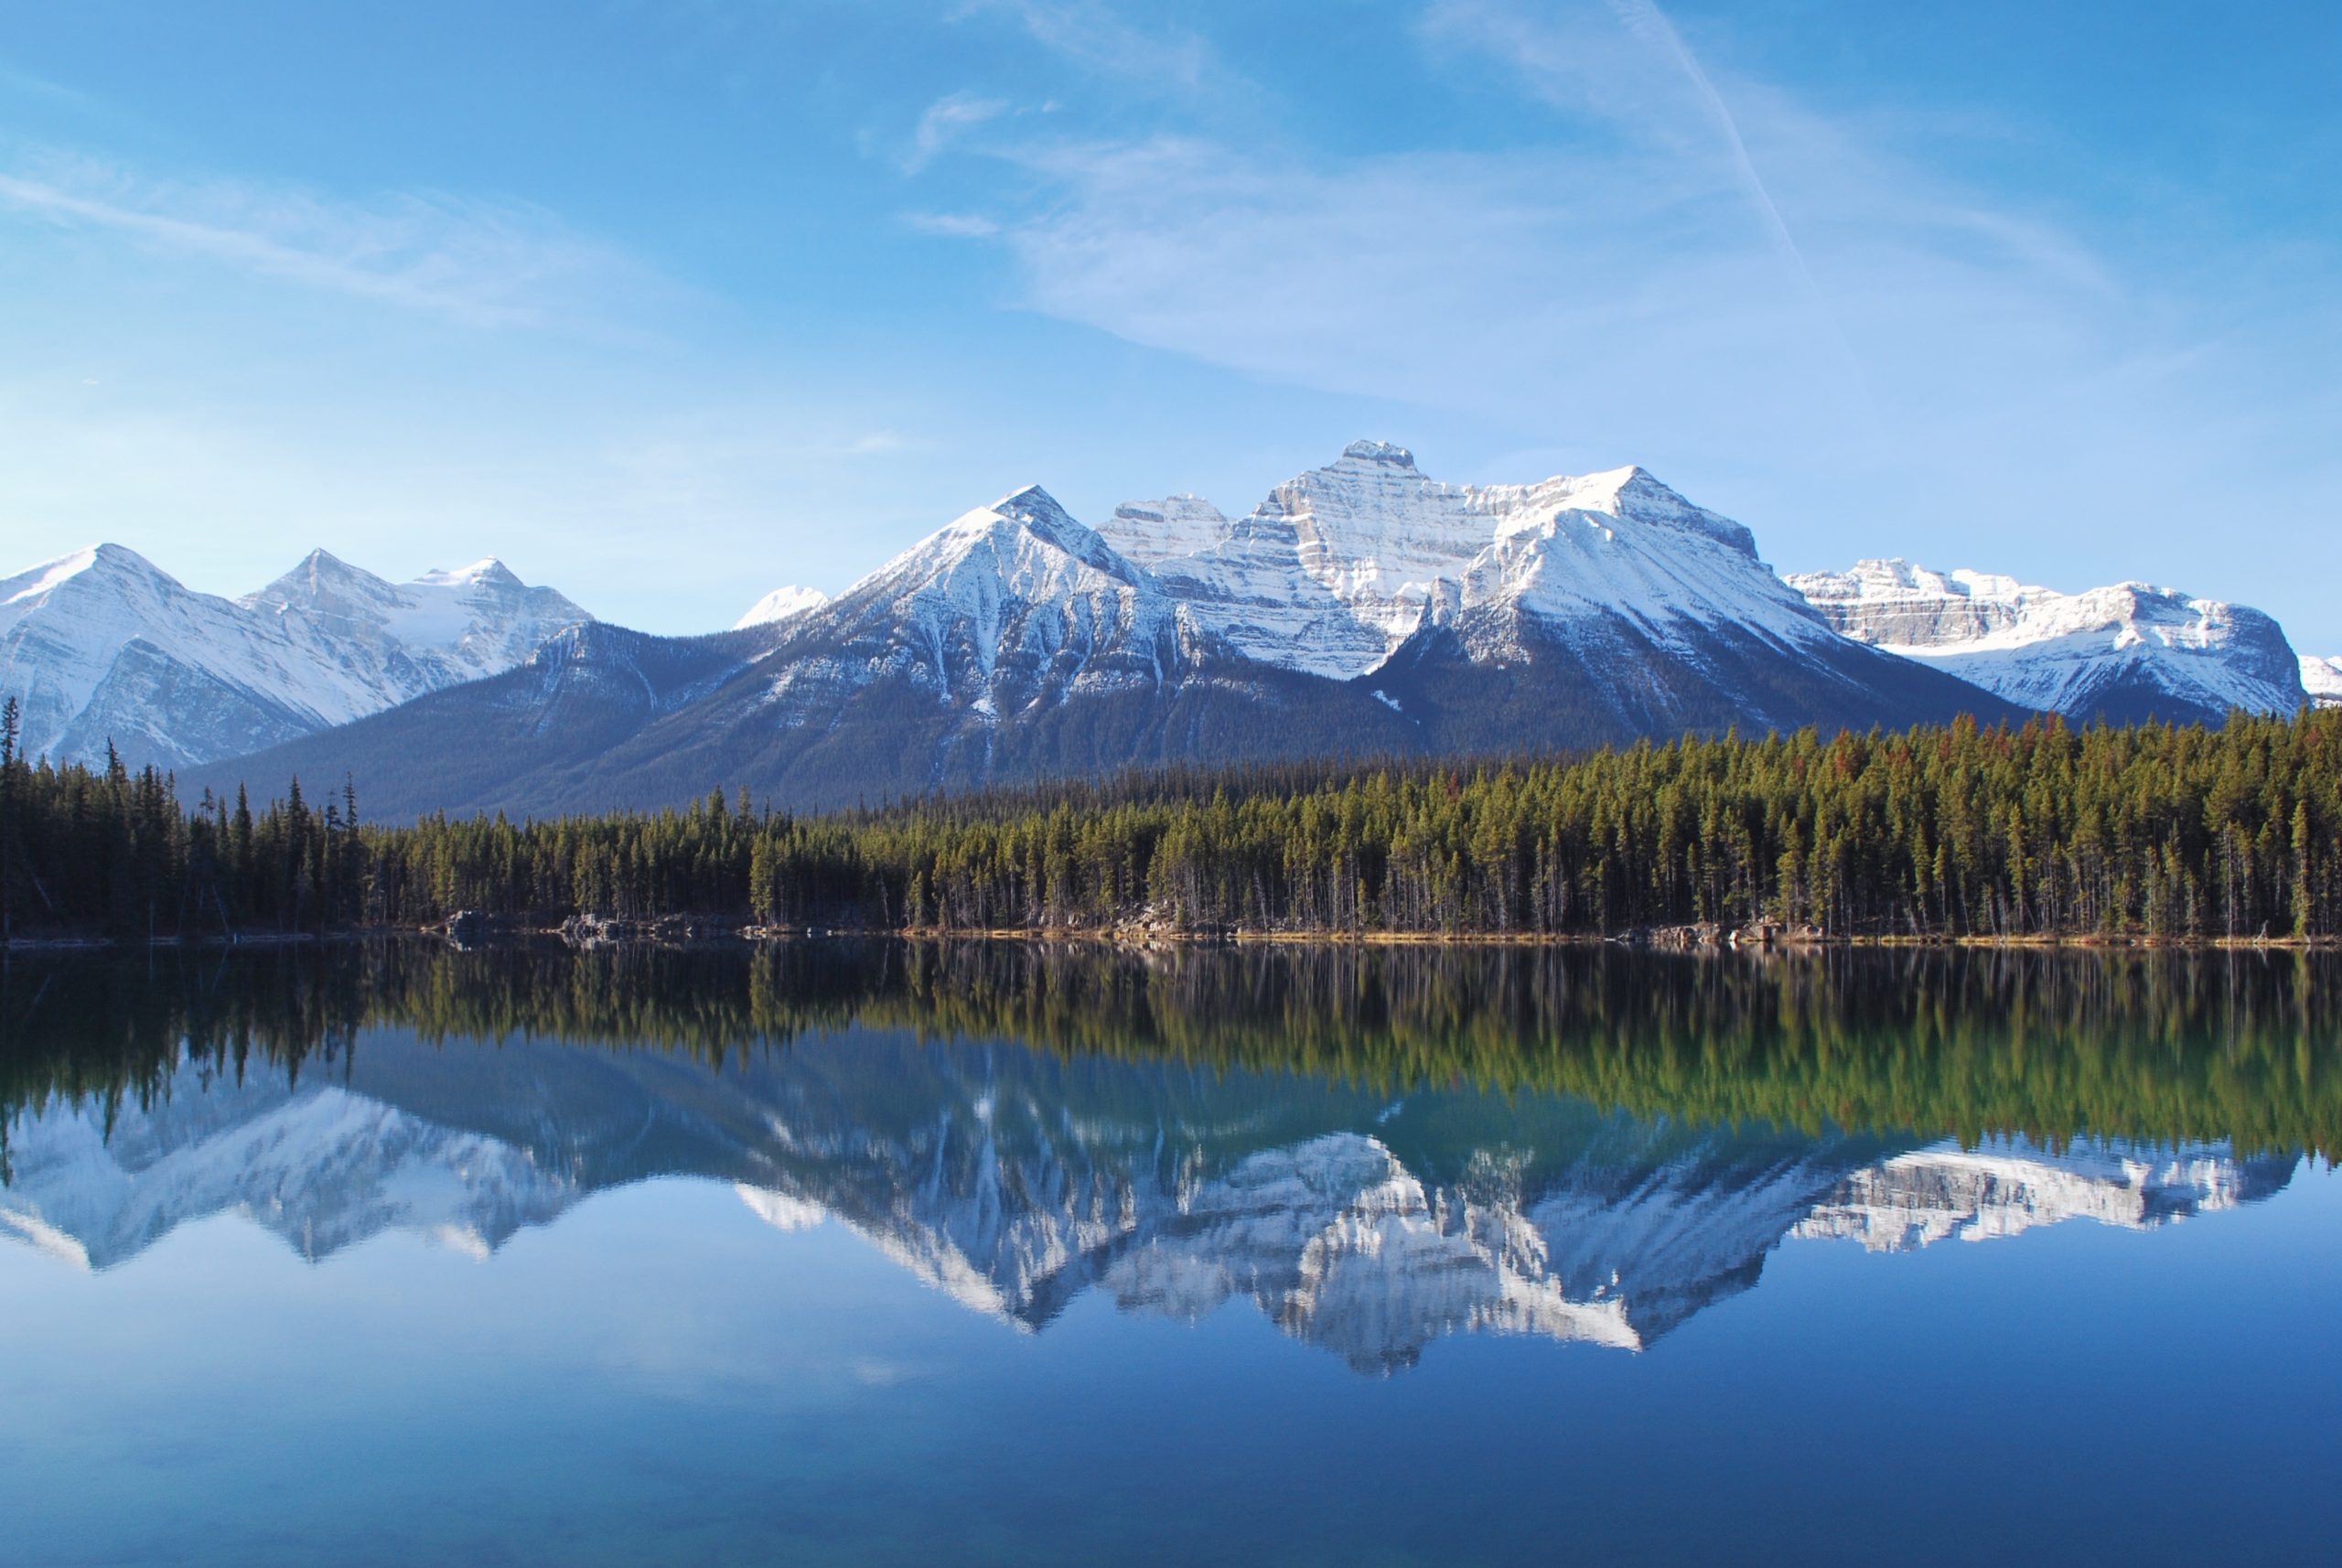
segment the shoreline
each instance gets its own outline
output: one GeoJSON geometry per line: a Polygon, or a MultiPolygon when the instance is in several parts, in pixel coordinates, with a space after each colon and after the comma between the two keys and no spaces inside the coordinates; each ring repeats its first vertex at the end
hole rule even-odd
{"type": "MultiPolygon", "coordinates": [[[[1685,940],[1680,927],[1617,934],[1468,931],[1187,930],[1106,927],[908,928],[757,927],[682,918],[691,929],[668,937],[651,929],[659,921],[628,922],[644,929],[575,942],[560,925],[520,924],[483,929],[462,945],[485,947],[510,941],[559,940],[581,950],[595,946],[772,945],[788,942],[846,940],[1057,943],[1144,949],[1226,946],[1596,948],[1617,947],[1644,952],[1789,955],[1838,950],[2060,950],[2217,952],[2312,952],[2342,950],[2342,937],[2168,937],[2095,933],[2006,936],[1873,934],[1781,937],[1762,940],[1685,940]]],[[[274,949],[379,940],[453,940],[445,922],[424,928],[356,928],[322,933],[263,932],[122,940],[101,937],[16,938],[0,943],[0,953],[128,952],[164,950],[274,949]]]]}

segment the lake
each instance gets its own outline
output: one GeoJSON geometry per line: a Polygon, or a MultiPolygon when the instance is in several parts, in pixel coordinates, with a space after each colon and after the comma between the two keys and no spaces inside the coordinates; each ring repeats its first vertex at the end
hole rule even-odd
{"type": "Polygon", "coordinates": [[[11,959],[0,986],[0,1560],[13,1565],[995,1563],[2287,1563],[2326,1561],[2342,1530],[2331,1417],[2342,1405],[2341,961],[2295,953],[1834,951],[1768,958],[1578,949],[1102,947],[834,941],[757,950],[347,948],[11,959]]]}

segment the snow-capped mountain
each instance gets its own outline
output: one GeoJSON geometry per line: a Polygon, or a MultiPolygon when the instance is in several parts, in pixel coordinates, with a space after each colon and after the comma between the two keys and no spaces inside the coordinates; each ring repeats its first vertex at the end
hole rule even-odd
{"type": "Polygon", "coordinates": [[[817,589],[791,585],[778,588],[764,596],[734,624],[735,630],[776,623],[829,603],[830,596],[817,589]]]}
{"type": "Polygon", "coordinates": [[[1302,757],[1541,752],[1703,733],[2018,721],[2029,714],[2218,721],[2233,707],[2289,713],[2308,699],[2342,702],[2342,663],[2296,658],[2274,622],[2255,610],[2132,584],[2070,596],[1975,573],[1938,573],[1894,560],[1783,580],[1761,559],[1751,532],[1631,467],[1523,485],[1451,485],[1423,475],[1406,448],[1361,440],[1234,518],[1194,495],[1122,505],[1094,532],[1034,486],[959,517],[833,598],[802,587],[775,589],[726,632],[698,638],[560,634],[591,618],[551,590],[526,588],[494,562],[394,586],[319,553],[272,586],[236,603],[190,593],[130,552],[102,546],[0,583],[0,686],[24,697],[31,748],[90,761],[113,739],[128,759],[176,765],[193,787],[280,789],[285,777],[357,775],[380,813],[657,807],[736,785],[795,810],[1139,766],[1302,757]]]}
{"type": "Polygon", "coordinates": [[[61,760],[102,762],[110,741],[128,763],[179,768],[258,750],[392,706],[431,691],[510,669],[553,633],[591,618],[554,591],[528,587],[493,560],[395,585],[317,552],[270,585],[236,602],[191,591],[134,552],[105,543],[0,580],[0,690],[20,698],[26,750],[61,760]]]}
{"type": "Polygon", "coordinates": [[[2219,1144],[2151,1150],[2087,1141],[2055,1153],[2018,1142],[1901,1147],[1851,1136],[1646,1122],[1568,1100],[1425,1091],[1393,1105],[1342,1085],[1153,1063],[1062,1058],[1004,1045],[921,1044],[902,1034],[846,1030],[717,1068],[663,1053],[586,1050],[521,1039],[482,1048],[370,1032],[347,1060],[293,1083],[185,1065],[153,1097],[115,1108],[53,1106],[8,1130],[14,1183],[0,1189],[0,1233],[85,1269],[125,1263],[181,1223],[226,1211],[264,1225],[313,1261],[392,1229],[487,1258],[521,1228],[550,1224],[594,1192],[664,1174],[731,1184],[756,1217],[783,1231],[837,1222],[956,1302],[1024,1330],[1044,1329],[1078,1295],[1102,1291],[1124,1310],[1195,1319],[1234,1299],[1370,1374],[1403,1369],[1445,1335],[1494,1331],[1638,1350],[1706,1307],[1756,1285],[1770,1252],[1789,1238],[1850,1238],[1880,1251],[2004,1236],[2074,1219],[2143,1230],[2268,1196],[2291,1178],[2290,1157],[2240,1159],[2219,1144]]]}
{"type": "Polygon", "coordinates": [[[1352,444],[1336,462],[1283,484],[1247,517],[1231,521],[1193,496],[1123,506],[1104,530],[1116,547],[1149,566],[1200,622],[1252,659],[1364,685],[1413,725],[1427,750],[1499,750],[1586,744],[1703,730],[1909,723],[1980,708],[1972,688],[1939,682],[1906,661],[1875,657],[1839,636],[1760,560],[1748,529],[1688,501],[1638,467],[1521,485],[1454,486],[1423,476],[1405,448],[1371,441],[1352,444]]]}
{"type": "MultiPolygon", "coordinates": [[[[673,643],[726,650],[734,667],[635,708],[639,722],[597,734],[593,759],[560,734],[564,687],[532,668],[207,772],[204,783],[355,772],[386,812],[658,806],[723,782],[802,810],[972,785],[1175,762],[1557,749],[1705,730],[2009,719],[2020,711],[1966,683],[1839,636],[1758,559],[1747,530],[1688,503],[1638,468],[1524,487],[1458,488],[1426,479],[1402,448],[1360,443],[1233,522],[1193,498],[1119,509],[1102,533],[1080,523],[1037,486],[962,515],[829,601],[722,637],[673,643]],[[414,757],[454,749],[506,770],[476,790],[435,774],[397,785],[414,757]]],[[[634,674],[571,660],[563,676],[616,691],[634,674]]]]}
{"type": "Polygon", "coordinates": [[[2342,657],[2324,658],[2304,655],[2301,660],[2301,680],[2305,692],[2313,703],[2320,708],[2342,706],[2342,657]]]}
{"type": "Polygon", "coordinates": [[[1653,638],[1692,648],[1717,624],[1746,628],[1790,648],[1824,642],[1816,617],[1759,562],[1748,530],[1692,504],[1636,467],[1524,486],[1456,487],[1423,477],[1404,447],[1359,441],[1333,463],[1281,485],[1246,518],[1230,521],[1192,496],[1121,507],[1103,532],[1118,549],[1150,566],[1172,592],[1250,657],[1344,680],[1369,674],[1427,627],[1484,620],[1488,609],[1528,609],[1551,627],[1628,620],[1653,638]]]}
{"type": "Polygon", "coordinates": [[[1946,671],[2023,706],[2088,719],[2221,722],[2230,709],[2292,714],[2304,703],[2304,670],[2274,619],[2251,608],[2132,582],[2074,595],[2022,584],[2013,578],[1966,571],[1940,573],[1897,559],[1864,561],[1849,571],[1795,575],[1788,580],[1843,635],[1946,671]]]}
{"type": "Polygon", "coordinates": [[[496,681],[441,693],[372,720],[198,773],[199,784],[347,769],[366,780],[378,812],[648,806],[703,794],[719,779],[796,808],[829,806],[1006,779],[1105,772],[1142,764],[1419,749],[1407,724],[1361,689],[1249,660],[1208,628],[1146,569],[1119,553],[1036,486],[959,517],[826,603],[776,622],[699,639],[600,637],[545,655],[496,681]],[[412,768],[411,758],[456,750],[496,773],[456,778],[412,768]],[[693,672],[688,681],[644,682],[643,660],[693,672]],[[589,754],[579,743],[578,712],[594,714],[589,754]]]}
{"type": "Polygon", "coordinates": [[[780,651],[768,696],[787,714],[823,708],[833,696],[891,675],[905,676],[940,703],[979,720],[1079,693],[1153,685],[1197,651],[1190,621],[1163,587],[1034,485],[960,517],[790,628],[790,649],[818,644],[823,657],[811,661],[780,651]],[[825,689],[810,705],[791,699],[811,685],[825,689]]]}

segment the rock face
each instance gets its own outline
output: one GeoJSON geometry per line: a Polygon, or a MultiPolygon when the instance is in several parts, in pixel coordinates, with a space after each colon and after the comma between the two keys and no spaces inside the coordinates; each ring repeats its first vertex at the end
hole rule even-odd
{"type": "Polygon", "coordinates": [[[2304,688],[2314,703],[2320,708],[2342,706],[2342,657],[2329,658],[2304,656],[2301,660],[2301,678],[2304,688]]]}
{"type": "Polygon", "coordinates": [[[269,746],[359,718],[447,686],[510,669],[558,631],[591,618],[557,592],[527,586],[493,560],[395,585],[317,552],[270,585],[236,602],[192,592],[131,550],[102,544],[0,580],[0,690],[20,698],[26,750],[61,761],[102,762],[110,741],[129,764],[180,768],[269,746]]]}
{"type": "MultiPolygon", "coordinates": [[[[1192,497],[1120,508],[1103,532],[1088,529],[1037,487],[963,515],[831,600],[718,639],[682,639],[734,660],[635,703],[627,723],[597,731],[591,758],[552,709],[564,690],[525,671],[420,702],[381,722],[304,740],[201,775],[211,785],[354,771],[388,815],[442,810],[543,812],[605,805],[655,806],[702,795],[717,781],[802,810],[953,788],[1173,763],[1563,749],[1688,732],[2014,719],[2021,711],[1957,679],[1842,638],[1759,561],[1747,530],[1692,505],[1637,468],[1526,487],[1458,488],[1426,479],[1402,448],[1360,443],[1233,521],[1192,497]],[[489,757],[501,772],[466,788],[426,775],[408,790],[409,758],[458,750],[489,757]]],[[[563,680],[618,691],[655,639],[639,639],[595,670],[583,647],[563,680]]]]}
{"type": "Polygon", "coordinates": [[[14,1185],[0,1188],[0,1234],[84,1269],[125,1264],[182,1223],[221,1211],[245,1214],[314,1261],[393,1229],[487,1257],[522,1228],[550,1224],[595,1192],[659,1175],[731,1183],[757,1218],[785,1231],[835,1221],[970,1309],[1042,1330],[1077,1296],[1101,1291],[1125,1310],[1195,1319],[1234,1299],[1370,1375],[1407,1368],[1443,1336],[1505,1332],[1635,1350],[1760,1280],[1766,1258],[1788,1237],[1840,1237],[1885,1251],[2001,1236],[2074,1219],[2142,1229],[2245,1203],[2284,1186],[2291,1159],[2240,1160],[2220,1144],[2149,1151],[2087,1143],[2056,1154],[2018,1143],[1899,1148],[1859,1138],[1640,1122],[1572,1101],[1424,1092],[1398,1104],[1309,1080],[913,1041],[902,1035],[849,1030],[717,1069],[655,1052],[582,1050],[516,1039],[491,1049],[369,1033],[348,1062],[288,1081],[185,1068],[145,1105],[48,1109],[10,1129],[14,1185]]]}
{"type": "Polygon", "coordinates": [[[2290,714],[2304,703],[2304,669],[2274,620],[2256,610],[2139,584],[2125,584],[2069,595],[1974,572],[1940,573],[1899,560],[1864,561],[1849,571],[1791,576],[1788,581],[1844,636],[1948,671],[2023,706],[2059,713],[2074,720],[2222,722],[2231,708],[2290,714]]]}

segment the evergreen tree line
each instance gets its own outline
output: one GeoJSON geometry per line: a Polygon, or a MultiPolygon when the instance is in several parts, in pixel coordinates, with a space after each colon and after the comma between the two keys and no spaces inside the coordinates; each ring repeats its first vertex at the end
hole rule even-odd
{"type": "Polygon", "coordinates": [[[1335,933],[1606,935],[1648,927],[1774,922],[1836,936],[2335,938],[2342,928],[2342,711],[2283,719],[2237,714],[2224,726],[1951,726],[1888,734],[1685,739],[1563,760],[1144,776],[816,817],[758,810],[717,791],[688,809],[537,822],[431,818],[406,828],[360,825],[349,783],[320,810],[294,790],[256,816],[242,797],[179,809],[166,777],[27,765],[10,751],[0,771],[0,906],[16,924],[134,934],[429,925],[464,910],[530,923],[587,914],[643,920],[679,914],[771,925],[940,930],[1093,929],[1146,920],[1171,928],[1335,933]]]}
{"type": "Polygon", "coordinates": [[[305,798],[299,782],[257,812],[241,788],[232,802],[206,794],[191,810],[181,805],[172,778],[150,767],[132,774],[111,745],[102,769],[30,761],[21,754],[19,703],[12,696],[0,703],[0,938],[103,936],[120,939],[327,931],[349,925],[361,908],[373,853],[358,832],[354,789],[349,781],[320,807],[305,798]]]}

